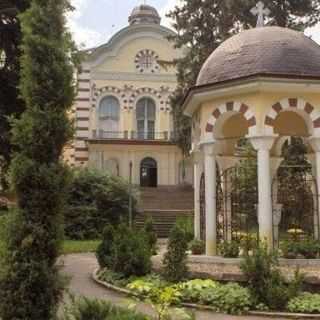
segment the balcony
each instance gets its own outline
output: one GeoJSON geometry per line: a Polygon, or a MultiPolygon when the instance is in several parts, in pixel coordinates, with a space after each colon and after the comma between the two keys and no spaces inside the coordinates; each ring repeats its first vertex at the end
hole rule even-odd
{"type": "Polygon", "coordinates": [[[173,132],[164,131],[162,132],[148,131],[144,132],[138,131],[112,131],[96,130],[92,130],[92,140],[124,140],[147,141],[162,141],[173,142],[175,141],[173,132]]]}

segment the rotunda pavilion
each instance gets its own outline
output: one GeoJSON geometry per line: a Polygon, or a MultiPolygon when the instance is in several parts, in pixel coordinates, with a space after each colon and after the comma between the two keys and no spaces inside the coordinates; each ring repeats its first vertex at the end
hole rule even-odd
{"type": "MultiPolygon", "coordinates": [[[[300,32],[278,27],[261,27],[241,32],[221,44],[206,61],[199,74],[196,86],[190,89],[184,101],[184,113],[192,118],[192,151],[194,162],[195,210],[195,236],[200,239],[202,231],[206,245],[206,255],[216,255],[219,235],[218,188],[224,190],[223,182],[218,174],[232,167],[240,160],[235,156],[238,139],[245,138],[251,143],[257,154],[257,199],[256,210],[259,238],[265,240],[270,248],[274,245],[276,219],[281,220],[281,206],[272,196],[272,181],[282,160],[281,149],[284,142],[293,136],[300,136],[308,146],[308,159],[312,165],[315,184],[313,188],[314,200],[312,224],[314,238],[319,238],[319,194],[317,190],[320,183],[320,46],[300,32]]],[[[224,240],[231,240],[227,233],[230,226],[226,225],[227,232],[224,240]]],[[[223,205],[228,206],[228,199],[223,205]]]]}

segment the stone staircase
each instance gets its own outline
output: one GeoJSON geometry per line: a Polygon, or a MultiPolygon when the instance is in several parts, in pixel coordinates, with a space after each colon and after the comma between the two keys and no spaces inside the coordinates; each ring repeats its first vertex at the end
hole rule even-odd
{"type": "Polygon", "coordinates": [[[171,229],[179,217],[193,217],[194,201],[194,197],[193,188],[190,186],[163,186],[156,188],[141,188],[140,193],[139,210],[140,214],[136,217],[135,221],[137,228],[142,227],[146,218],[151,217],[153,221],[156,232],[159,238],[167,238],[171,229]]]}

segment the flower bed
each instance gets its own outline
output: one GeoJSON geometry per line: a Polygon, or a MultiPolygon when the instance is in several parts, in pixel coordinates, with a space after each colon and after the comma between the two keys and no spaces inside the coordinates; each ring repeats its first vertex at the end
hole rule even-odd
{"type": "MultiPolygon", "coordinates": [[[[118,287],[121,292],[135,296],[141,299],[151,298],[156,291],[169,289],[174,296],[174,304],[180,306],[207,308],[215,312],[233,314],[245,314],[252,310],[265,311],[269,311],[265,305],[256,305],[247,288],[236,283],[220,284],[222,283],[208,279],[206,280],[195,279],[175,284],[171,284],[163,280],[159,275],[153,274],[143,277],[132,277],[127,279],[118,274],[113,273],[105,269],[97,273],[96,277],[101,283],[105,282],[111,285],[109,288],[113,289],[118,287]]],[[[320,309],[320,294],[303,293],[297,297],[290,300],[284,311],[295,313],[309,313],[319,317],[320,309]]]]}

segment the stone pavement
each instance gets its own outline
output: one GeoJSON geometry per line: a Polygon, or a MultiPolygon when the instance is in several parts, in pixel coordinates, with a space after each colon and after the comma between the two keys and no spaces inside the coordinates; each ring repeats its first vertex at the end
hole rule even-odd
{"type": "MultiPolygon", "coordinates": [[[[62,257],[60,263],[63,264],[63,272],[70,277],[70,291],[74,294],[91,298],[105,299],[119,305],[124,305],[127,297],[106,289],[95,283],[91,278],[92,271],[97,268],[97,263],[94,254],[74,254],[62,257]]],[[[216,314],[204,311],[197,311],[196,316],[196,320],[245,320],[243,319],[252,320],[266,320],[271,318],[242,316],[241,317],[216,314]]],[[[152,314],[152,310],[151,307],[142,303],[137,306],[139,311],[148,314],[152,314]]]]}

